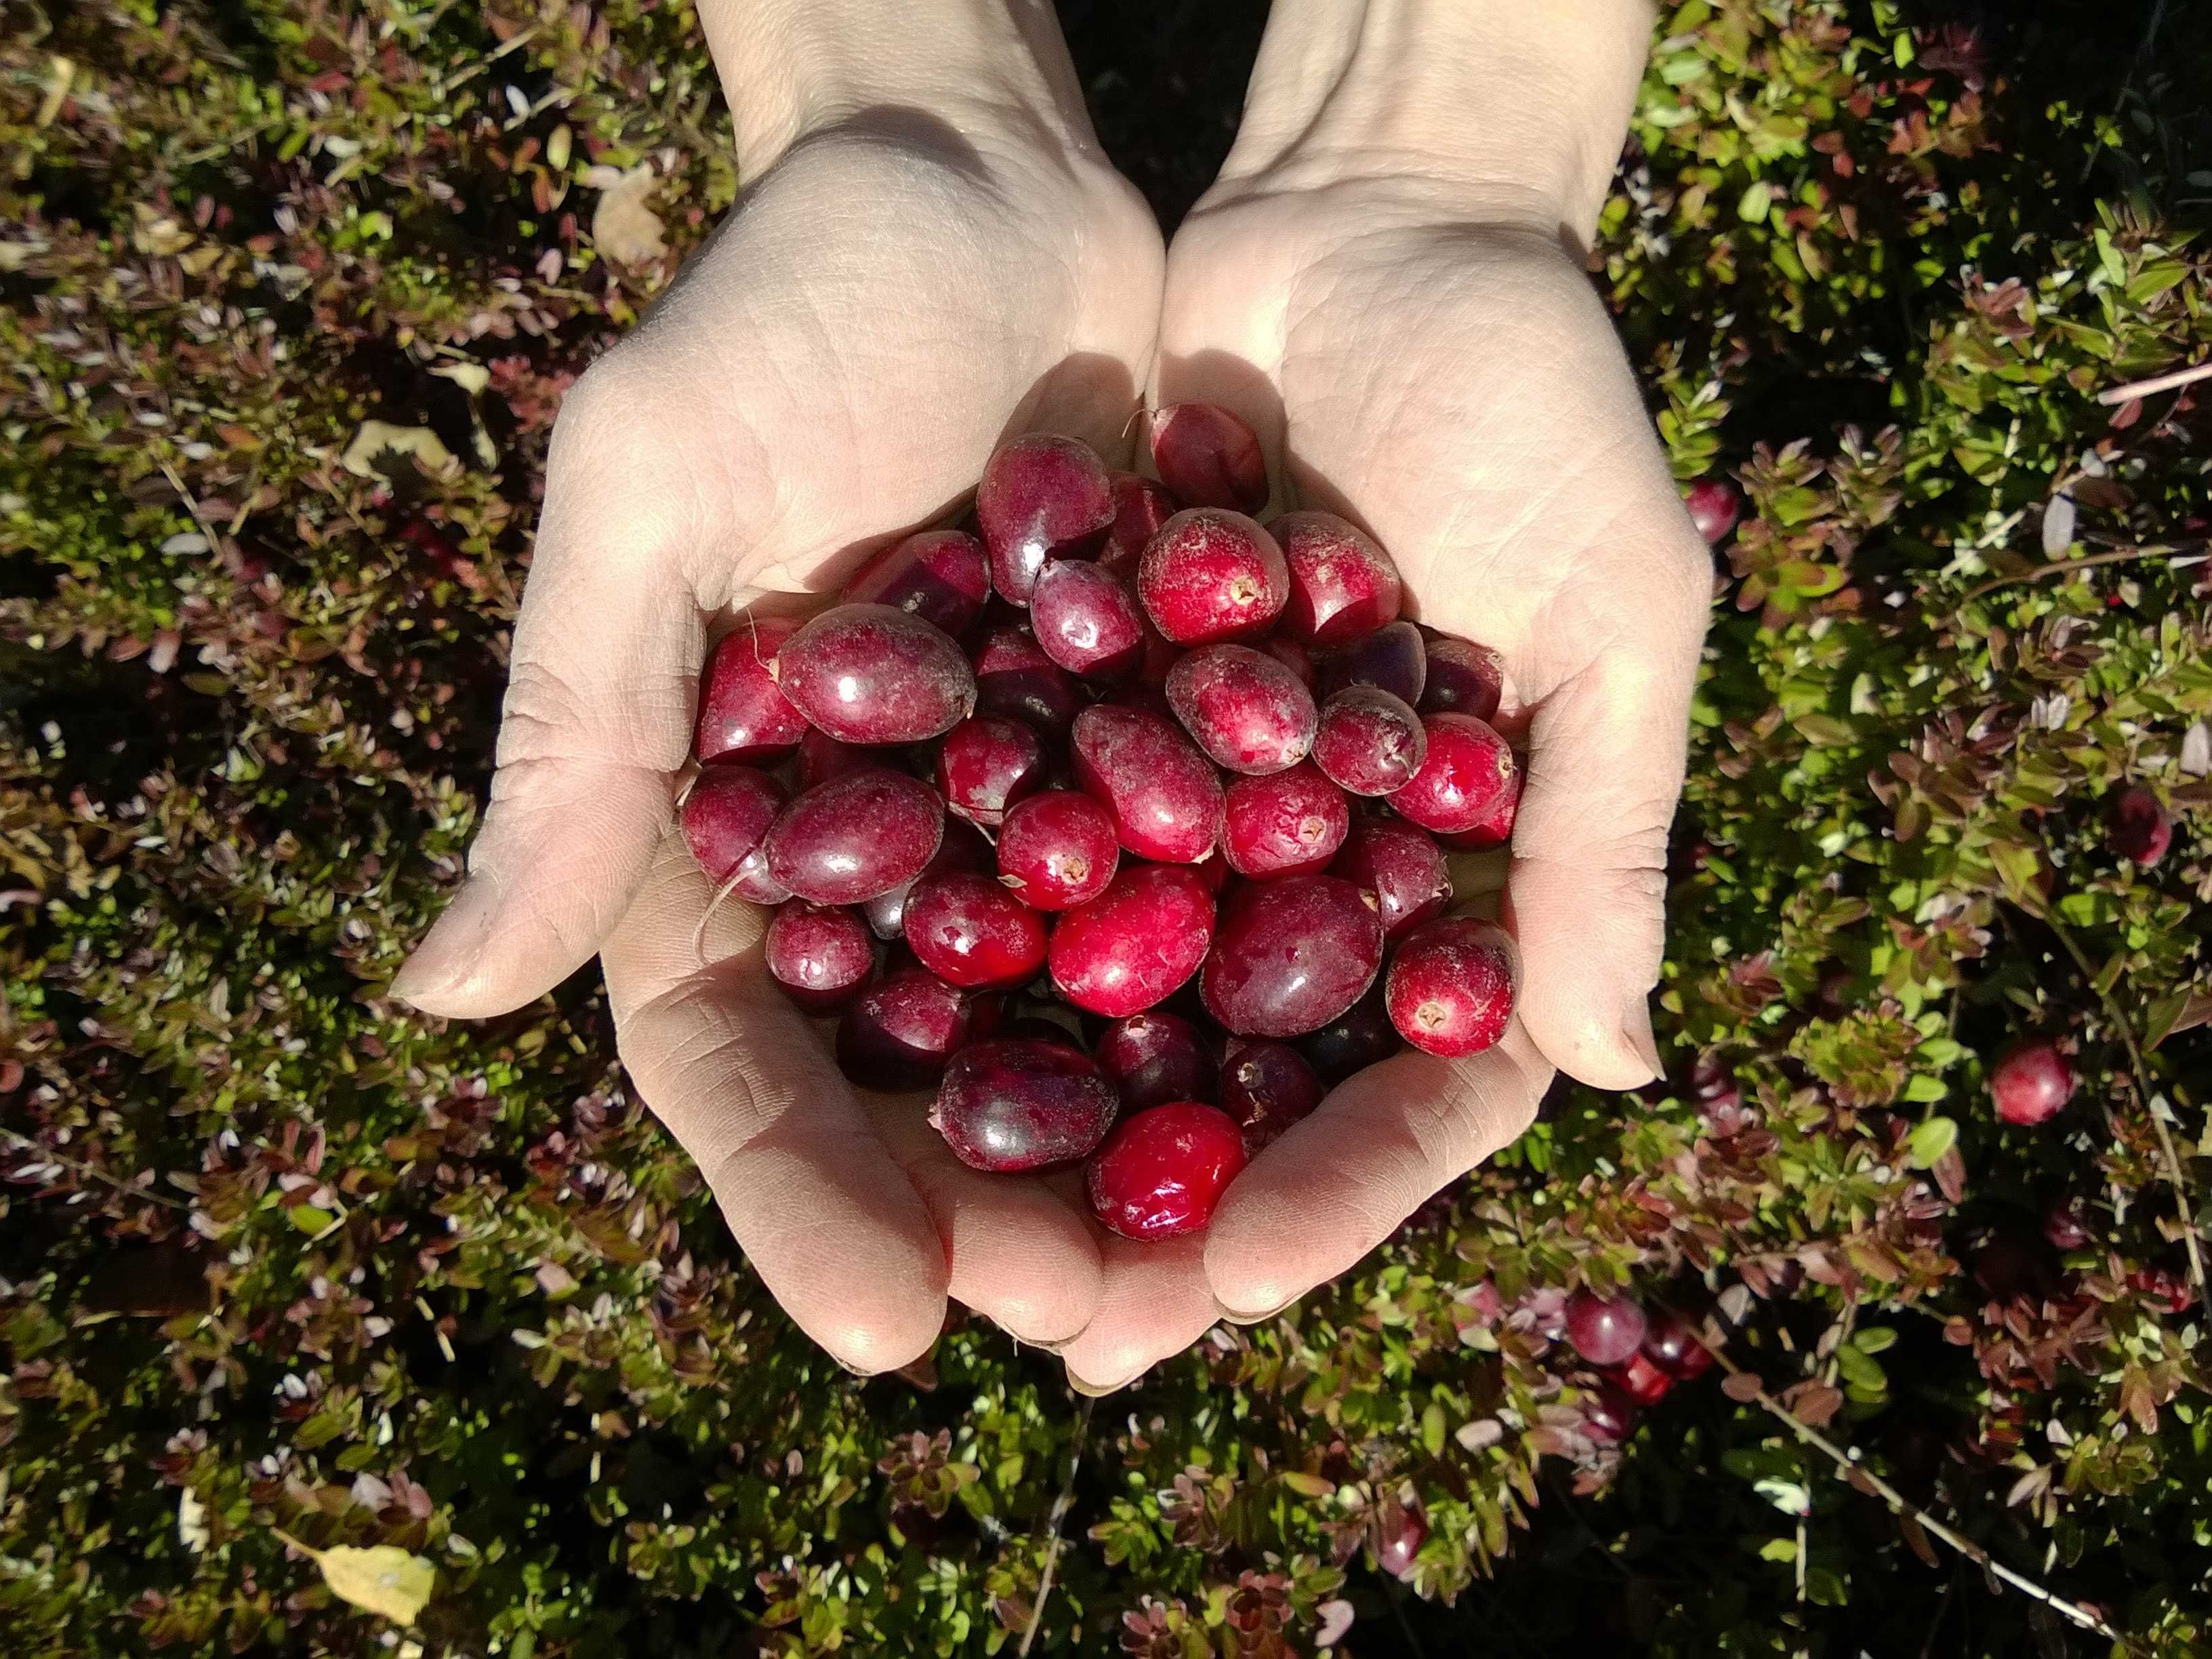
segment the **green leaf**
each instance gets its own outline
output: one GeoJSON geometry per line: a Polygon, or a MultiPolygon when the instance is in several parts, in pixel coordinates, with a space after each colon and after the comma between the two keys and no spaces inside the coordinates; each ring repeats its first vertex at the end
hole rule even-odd
{"type": "Polygon", "coordinates": [[[333,1212],[305,1203],[290,1206],[287,1212],[288,1218],[295,1228],[312,1237],[319,1236],[335,1224],[337,1218],[333,1212]]]}
{"type": "Polygon", "coordinates": [[[1765,180],[1756,180],[1745,190],[1739,200],[1736,210],[1739,218],[1747,223],[1760,222],[1767,217],[1773,200],[1773,188],[1765,180]]]}
{"type": "Polygon", "coordinates": [[[432,1563],[392,1545],[363,1548],[343,1545],[319,1552],[279,1529],[276,1535],[315,1562],[331,1592],[347,1602],[404,1625],[414,1622],[435,1590],[435,1569],[432,1563]]]}
{"type": "Polygon", "coordinates": [[[1929,1169],[1956,1146],[1959,1133],[1957,1122],[1948,1116],[1936,1115],[1923,1121],[1912,1130],[1907,1139],[1908,1163],[1916,1169],[1929,1169]]]}
{"type": "Polygon", "coordinates": [[[1432,1401],[1423,1413],[1420,1431],[1422,1443],[1432,1457],[1442,1454],[1446,1431],[1445,1416],[1440,1406],[1432,1401]]]}
{"type": "Polygon", "coordinates": [[[1794,1562],[1796,1553],[1795,1538],[1778,1537],[1766,1540],[1761,1547],[1759,1553],[1761,1559],[1771,1562],[1782,1563],[1794,1562]]]}

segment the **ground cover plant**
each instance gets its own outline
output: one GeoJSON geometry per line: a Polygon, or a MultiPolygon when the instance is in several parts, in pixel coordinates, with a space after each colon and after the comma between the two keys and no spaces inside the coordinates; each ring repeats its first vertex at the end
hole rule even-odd
{"type": "MultiPolygon", "coordinates": [[[[905,1376],[848,1377],[790,1329],[736,1256],[699,1178],[625,1089],[595,974],[501,1021],[452,1028],[410,1015],[382,990],[457,880],[483,787],[547,430],[563,387],[649,301],[738,188],[694,21],[682,7],[104,2],[0,11],[0,1634],[20,1653],[1212,1652],[1559,1652],[1601,1639],[1662,1654],[2200,1652],[2212,1521],[2203,1268],[2212,1022],[2209,380],[2130,392],[2212,357],[2203,222],[2212,195],[2202,9],[2063,5],[1984,15],[1828,0],[1692,2],[1666,15],[1596,259],[1682,480],[1727,482],[1716,607],[1674,869],[1660,1030],[1672,1078],[1630,1101],[1562,1089],[1528,1136],[1337,1285],[1094,1403],[1071,1398],[1049,1358],[959,1322],[905,1376]],[[1718,1340],[1703,1375],[1677,1314],[1718,1340]]],[[[1170,213],[1205,179],[1257,9],[1066,8],[1108,142],[1170,213]]]]}

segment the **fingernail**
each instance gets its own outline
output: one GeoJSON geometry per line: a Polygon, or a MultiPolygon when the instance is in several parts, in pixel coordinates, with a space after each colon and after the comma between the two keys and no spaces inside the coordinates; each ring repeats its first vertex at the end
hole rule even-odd
{"type": "Polygon", "coordinates": [[[486,875],[471,875],[389,985],[388,994],[426,1012],[437,1012],[433,1005],[465,979],[474,966],[499,899],[492,883],[486,875]]]}
{"type": "Polygon", "coordinates": [[[1647,1009],[1639,1003],[1624,1021],[1623,1032],[1630,1047],[1650,1071],[1644,1082],[1656,1081],[1664,1075],[1664,1071],[1647,1009]]]}
{"type": "Polygon", "coordinates": [[[1249,1326],[1273,1319],[1291,1309],[1301,1299],[1301,1296],[1294,1296],[1271,1309],[1256,1312],[1241,1312],[1231,1309],[1216,1299],[1216,1306],[1222,1318],[1239,1326],[1249,1326]]]}
{"type": "Polygon", "coordinates": [[[1103,1386],[1092,1384],[1079,1377],[1071,1370],[1066,1373],[1067,1382],[1073,1392],[1089,1398],[1102,1398],[1117,1392],[1130,1386],[1145,1374],[1140,1371],[1119,1382],[1103,1386]]]}

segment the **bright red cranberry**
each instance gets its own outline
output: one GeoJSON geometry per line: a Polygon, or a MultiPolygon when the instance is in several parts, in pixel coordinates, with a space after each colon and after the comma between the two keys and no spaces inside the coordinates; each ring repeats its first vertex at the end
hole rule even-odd
{"type": "Polygon", "coordinates": [[[770,873],[796,896],[823,904],[856,904],[886,892],[917,876],[939,851],[944,831],[942,804],[933,791],[916,778],[873,766],[830,781],[801,794],[785,807],[766,836],[764,849],[770,873]]]}
{"type": "Polygon", "coordinates": [[[1443,714],[1423,717],[1427,750],[1421,768],[1410,782],[1387,798],[1391,806],[1403,817],[1435,834],[1455,834],[1477,830],[1492,815],[1518,774],[1512,753],[1504,738],[1484,722],[1465,714],[1443,714]]]}
{"type": "Polygon", "coordinates": [[[1311,654],[1304,645],[1285,635],[1276,634],[1264,641],[1261,647],[1291,671],[1310,694],[1317,683],[1317,672],[1311,654]]]}
{"type": "Polygon", "coordinates": [[[1324,512],[1304,511],[1280,514],[1269,526],[1282,548],[1290,574],[1291,592],[1281,623],[1285,632],[1308,646],[1326,648],[1344,645],[1398,620],[1403,589],[1395,564],[1376,542],[1343,519],[1324,512]]]}
{"type": "Polygon", "coordinates": [[[1247,1163],[1241,1133],[1232,1119],[1213,1107],[1188,1101],[1158,1105],[1128,1117],[1110,1134],[1086,1169],[1086,1185],[1093,1212],[1115,1233],[1136,1240],[1164,1238],[1200,1231],[1208,1224],[1223,1193],[1247,1163]]]}
{"type": "Polygon", "coordinates": [[[976,715],[964,720],[946,733],[939,750],[936,769],[937,783],[950,811],[976,824],[994,829],[1002,823],[1008,805],[1042,787],[1047,763],[1043,744],[1035,729],[1018,720],[995,715],[976,715]]]}
{"type": "Polygon", "coordinates": [[[1155,538],[1139,561],[1137,587],[1144,608],[1164,635],[1177,644],[1190,647],[1259,635],[1269,629],[1286,602],[1290,580],[1281,551],[1267,529],[1238,512],[1197,507],[1175,514],[1155,538]]]}
{"type": "Polygon", "coordinates": [[[1188,980],[1204,959],[1213,933],[1214,901],[1205,880],[1190,869],[1169,865],[1145,865],[1122,870],[1098,897],[1063,914],[1053,929],[1048,962],[1054,984],[1071,1003],[1110,1018],[1122,1018],[1154,1006],[1188,980]]]}
{"type": "Polygon", "coordinates": [[[852,579],[842,598],[848,602],[883,604],[914,615],[954,637],[964,633],[980,615],[991,593],[987,553],[978,538],[957,530],[941,529],[921,532],[888,547],[870,560],[852,579]]]}
{"type": "Polygon", "coordinates": [[[1100,1067],[1115,1085],[1126,1109],[1133,1112],[1172,1101],[1209,1101],[1214,1094],[1214,1066],[1204,1040],[1188,1020],[1155,1010],[1134,1014],[1114,1022],[1101,1036],[1093,1052],[1100,1067]]]}
{"type": "Polygon", "coordinates": [[[1399,697],[1373,686],[1353,686],[1334,694],[1321,708],[1312,752],[1316,764],[1339,786],[1364,798],[1386,796],[1406,786],[1417,775],[1426,757],[1426,737],[1419,716],[1399,697]]]}
{"type": "Polygon", "coordinates": [[[980,1042],[957,1054],[946,1066],[929,1120],[963,1164],[989,1172],[1024,1172],[1082,1158],[1097,1146],[1115,1121],[1121,1103],[1111,1084],[1092,1060],[1064,1042],[1014,1038],[980,1042]]]}
{"type": "Polygon", "coordinates": [[[1673,1387],[1676,1379],[1639,1352],[1632,1356],[1623,1364],[1605,1369],[1607,1383],[1618,1389],[1641,1407],[1656,1406],[1673,1387]]]}
{"type": "Polygon", "coordinates": [[[967,1045],[984,1005],[915,965],[896,969],[863,991],[845,1010],[837,1031],[836,1051],[840,1071],[857,1085],[888,1092],[901,1092],[934,1085],[951,1056],[967,1045]]]}
{"type": "Polygon", "coordinates": [[[1167,489],[1182,502],[1191,507],[1232,508],[1255,512],[1267,501],[1269,488],[1264,458],[1256,435],[1243,420],[1218,404],[1194,403],[1164,406],[1151,417],[1150,446],[1154,463],[1167,489]]]}
{"type": "Polygon", "coordinates": [[[1329,872],[1376,896],[1386,939],[1395,944],[1448,907],[1453,891],[1444,854],[1428,836],[1413,825],[1387,818],[1364,820],[1352,830],[1329,872]]]}
{"type": "Polygon", "coordinates": [[[1624,1364],[1638,1351],[1647,1331],[1646,1319],[1639,1304],[1628,1296],[1601,1297],[1585,1288],[1576,1291],[1569,1299],[1565,1310],[1566,1338],[1581,1357],[1592,1364],[1603,1367],[1624,1364]]]}
{"type": "Polygon", "coordinates": [[[1370,988],[1381,963],[1383,940],[1375,899],[1347,882],[1325,875],[1294,875],[1240,888],[1231,896],[1200,976],[1200,994],[1212,1016],[1236,1036],[1285,1037],[1313,1031],[1343,1013],[1370,988]]]}
{"type": "Polygon", "coordinates": [[[877,938],[893,942],[903,937],[904,906],[916,882],[932,875],[952,872],[974,872],[989,874],[996,868],[994,849],[981,831],[964,820],[949,817],[945,820],[944,835],[938,851],[918,876],[861,903],[859,909],[877,938]]]}
{"type": "Polygon", "coordinates": [[[1641,1346],[1641,1356],[1673,1380],[1685,1381],[1695,1378],[1711,1368],[1714,1362],[1711,1351],[1695,1336],[1692,1324],[1671,1310],[1662,1310],[1648,1317],[1646,1333],[1641,1346]]]}
{"type": "Polygon", "coordinates": [[[693,750],[699,761],[749,764],[774,763],[791,753],[807,727],[805,715],[788,701],[777,683],[775,667],[782,647],[799,629],[797,621],[781,618],[744,619],[713,648],[702,674],[693,750]]]}
{"type": "Polygon", "coordinates": [[[1047,932],[1044,918],[988,874],[952,872],[917,878],[905,902],[902,919],[905,940],[922,965],[950,983],[965,989],[1004,990],[1021,985],[1036,975],[1045,962],[1047,932]]]}
{"type": "Polygon", "coordinates": [[[1049,559],[1090,556],[1099,550],[1115,518],[1115,506],[1107,471],[1094,452],[1079,440],[1036,433],[1010,441],[992,455],[977,490],[975,509],[989,558],[994,591],[1016,605],[1027,605],[1036,574],[1049,559]]]}
{"type": "Polygon", "coordinates": [[[1452,832],[1438,832],[1437,840],[1452,850],[1484,850],[1505,844],[1510,838],[1522,792],[1523,779],[1517,768],[1507,785],[1477,820],[1465,829],[1452,832]]]}
{"type": "Polygon", "coordinates": [[[1583,1401],[1583,1431],[1597,1445],[1608,1447],[1621,1444],[1630,1437],[1642,1412],[1638,1404],[1626,1391],[1610,1382],[1583,1401]]]}
{"type": "Polygon", "coordinates": [[[702,769],[685,799],[681,811],[682,828],[689,847],[703,872],[718,887],[729,881],[761,845],[787,799],[783,787],[766,773],[742,765],[718,764],[702,769]]]}
{"type": "Polygon", "coordinates": [[[1411,707],[1419,702],[1426,684],[1426,646],[1418,629],[1411,623],[1393,623],[1355,640],[1322,658],[1317,664],[1318,690],[1325,700],[1352,686],[1370,686],[1389,693],[1411,707]]]}
{"type": "Polygon", "coordinates": [[[885,605],[843,605],[815,617],[783,645],[774,669],[784,695],[814,725],[846,743],[876,745],[915,742],[939,735],[973,712],[977,696],[975,675],[950,636],[929,623],[885,605]]]}
{"type": "Polygon", "coordinates": [[[1026,798],[1011,809],[1000,830],[996,858],[1001,880],[1031,908],[1044,911],[1066,910],[1097,897],[1113,878],[1118,865],[1119,848],[1110,812],[1091,797],[1069,791],[1052,791],[1026,798]]]}
{"type": "Polygon", "coordinates": [[[1098,559],[1102,564],[1121,574],[1133,578],[1138,560],[1154,535],[1179,507],[1164,485],[1131,472],[1110,473],[1110,489],[1115,508],[1114,521],[1098,559]]]}
{"type": "Polygon", "coordinates": [[[1350,807],[1343,793],[1309,762],[1266,776],[1237,778],[1225,790],[1222,849],[1231,867],[1238,874],[1255,878],[1318,872],[1327,867],[1351,830],[1350,807]]]}
{"type": "Polygon", "coordinates": [[[1422,714],[1456,712],[1489,721],[1495,714],[1501,701],[1503,684],[1503,659],[1492,648],[1460,638],[1441,635],[1426,640],[1426,681],[1418,708],[1422,714]]]}
{"type": "Polygon", "coordinates": [[[1728,536],[1738,520],[1741,509],[1741,496],[1733,484],[1720,477],[1706,477],[1695,482],[1687,493],[1686,504],[1697,529],[1709,544],[1717,544],[1728,536]]]}
{"type": "Polygon", "coordinates": [[[2172,842],[2172,823],[2168,811],[2152,790],[2140,786],[2129,788],[2119,795],[2112,806],[2108,843],[2116,854],[2146,868],[2156,866],[2166,856],[2172,842]]]}
{"type": "Polygon", "coordinates": [[[1012,626],[992,629],[983,639],[972,660],[977,687],[977,706],[981,711],[1022,720],[1049,736],[1064,739],[1084,701],[1073,678],[1050,659],[1027,630],[1012,626]]]}
{"type": "Polygon", "coordinates": [[[1146,622],[1132,591],[1117,574],[1098,563],[1078,559],[1049,563],[1038,575],[1030,597],[1032,626],[1039,647],[1060,666],[1080,676],[1108,681],[1125,678],[1141,667],[1146,651],[1146,622]]]}
{"type": "Polygon", "coordinates": [[[802,791],[832,779],[867,767],[885,764],[885,757],[864,747],[842,742],[810,726],[799,741],[797,761],[799,786],[802,791]]]}
{"type": "Polygon", "coordinates": [[[1393,1503],[1383,1506],[1376,1517],[1374,1547],[1378,1569],[1394,1577],[1403,1580],[1412,1574],[1428,1530],[1419,1510],[1393,1503]]]}
{"type": "Polygon", "coordinates": [[[1303,760],[1311,746],[1318,719],[1312,696],[1289,668],[1271,655],[1241,645],[1218,644],[1192,651],[1175,665],[1165,679],[1165,694],[1179,723],[1217,764],[1240,774],[1257,775],[1282,771],[1303,760]]]}
{"type": "Polygon", "coordinates": [[[1505,1031],[1514,1005],[1518,958],[1510,936],[1494,924],[1472,917],[1446,917],[1424,923],[1407,936],[1393,962],[1386,983],[1386,1000],[1392,1019],[1407,1041],[1426,1052],[1449,1058],[1476,1054],[1494,1045],[1505,1031]]]}
{"type": "Polygon", "coordinates": [[[1989,1084],[1997,1115],[2005,1122],[2030,1127],[2046,1121],[2069,1103],[2075,1090],[2077,1079],[2067,1059],[2056,1044],[2045,1038],[2020,1041],[2004,1053],[1991,1068],[1989,1084]]]}
{"type": "Polygon", "coordinates": [[[1141,709],[1101,703],[1077,716],[1073,729],[1073,768],[1079,787],[1109,810],[1121,846],[1140,857],[1170,863],[1193,863],[1205,858],[1216,845],[1222,813],[1222,784],[1213,767],[1169,720],[1141,709]]]}
{"type": "Polygon", "coordinates": [[[868,927],[854,912],[793,899],[776,910],[765,935],[764,955],[769,972],[792,1000],[808,1012],[826,1012],[841,1006],[860,990],[874,967],[874,946],[868,927]]]}
{"type": "Polygon", "coordinates": [[[1404,1045],[1388,1013],[1380,984],[1342,1014],[1296,1041],[1297,1049],[1331,1086],[1397,1054],[1404,1045]]]}
{"type": "Polygon", "coordinates": [[[2044,1237],[2053,1248],[2062,1250],[2072,1250],[2085,1248],[2091,1239],[2086,1209],[2079,1200],[2070,1200],[2054,1204],[2046,1211],[2044,1219],[2044,1237]]]}
{"type": "Polygon", "coordinates": [[[1232,1038],[1219,1073],[1220,1103],[1242,1128],[1248,1153],[1255,1155],[1295,1122],[1311,1114],[1326,1096],[1327,1087],[1306,1060],[1293,1048],[1278,1041],[1232,1038]]]}

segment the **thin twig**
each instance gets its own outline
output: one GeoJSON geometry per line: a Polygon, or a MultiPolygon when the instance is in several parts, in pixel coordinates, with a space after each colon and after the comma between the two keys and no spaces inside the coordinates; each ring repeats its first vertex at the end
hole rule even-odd
{"type": "Polygon", "coordinates": [[[2171,548],[2148,549],[2132,547],[2057,562],[2015,574],[1997,576],[1968,591],[1959,602],[1960,607],[1989,592],[2012,585],[2039,581],[2092,568],[2129,562],[2137,560],[2203,556],[2210,543],[2185,543],[2171,548]]]}
{"type": "Polygon", "coordinates": [[[1079,1411],[1066,1474],[1048,1517],[1048,1539],[1046,1558],[1033,1607],[1018,1651],[1018,1656],[1028,1656],[1036,1638],[1054,1583],[1064,1522],[1073,1503],[1075,1484],[1090,1430],[1096,1400],[1085,1395],[1079,1411]]]}
{"type": "Polygon", "coordinates": [[[2106,390],[2096,395],[2100,404],[2110,406],[2180,388],[2212,376],[2212,361],[2148,380],[2106,390]]]}
{"type": "Polygon", "coordinates": [[[157,463],[161,471],[185,507],[190,516],[207,542],[209,553],[220,556],[222,543],[204,514],[197,501],[173,465],[165,459],[157,463]]]}
{"type": "Polygon", "coordinates": [[[165,1194],[130,1184],[106,1172],[56,1152],[15,1131],[8,1131],[9,1139],[15,1150],[33,1153],[40,1161],[54,1164],[82,1176],[105,1184],[125,1196],[142,1200],[180,1211],[190,1211],[190,1204],[165,1194]]]}

